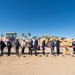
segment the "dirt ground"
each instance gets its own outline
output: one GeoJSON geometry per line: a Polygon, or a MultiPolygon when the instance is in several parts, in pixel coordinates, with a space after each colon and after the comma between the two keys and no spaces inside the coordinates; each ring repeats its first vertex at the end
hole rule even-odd
{"type": "MultiPolygon", "coordinates": [[[[47,55],[42,55],[42,57],[39,57],[39,54],[38,56],[32,55],[33,56],[26,54],[23,56],[22,55],[19,57],[15,55],[17,54],[10,54],[12,55],[8,57],[5,53],[4,56],[0,57],[0,75],[75,75],[75,57],[69,56],[71,55],[67,55],[64,57],[62,57],[61,53],[59,56],[55,56],[48,54],[48,57],[45,56],[47,55]]],[[[46,48],[46,53],[51,51],[50,50],[49,48],[46,48]]],[[[28,51],[27,47],[25,51],[28,52],[28,51]]],[[[11,51],[14,52],[14,50],[11,51]]]]}

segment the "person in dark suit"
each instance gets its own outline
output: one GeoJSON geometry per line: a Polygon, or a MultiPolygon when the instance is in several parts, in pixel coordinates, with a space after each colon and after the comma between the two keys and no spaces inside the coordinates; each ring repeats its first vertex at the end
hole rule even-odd
{"type": "Polygon", "coordinates": [[[42,46],[42,52],[44,56],[45,54],[45,47],[46,43],[45,45],[45,39],[43,37],[42,46]]]}
{"type": "Polygon", "coordinates": [[[8,56],[10,56],[11,50],[12,44],[11,46],[10,40],[7,40],[7,46],[8,52],[8,56]]]}
{"type": "Polygon", "coordinates": [[[16,54],[19,55],[19,48],[20,44],[17,38],[16,37],[15,44],[16,54]]]}
{"type": "Polygon", "coordinates": [[[32,54],[33,42],[32,37],[30,37],[29,44],[29,54],[31,54],[32,56],[32,54]]]}
{"type": "Polygon", "coordinates": [[[50,42],[51,54],[54,54],[54,43],[52,39],[50,39],[50,42]]]}
{"type": "Polygon", "coordinates": [[[6,46],[6,45],[2,40],[1,38],[0,43],[0,44],[1,56],[3,55],[3,51],[6,46]]]}
{"type": "Polygon", "coordinates": [[[73,54],[75,54],[75,38],[72,43],[73,50],[73,54]]]}
{"type": "Polygon", "coordinates": [[[56,43],[57,55],[61,54],[60,53],[60,38],[58,38],[58,41],[57,39],[56,43]]]}
{"type": "Polygon", "coordinates": [[[38,45],[38,38],[37,36],[34,42],[34,47],[36,57],[37,55],[37,50],[36,52],[38,45]]]}

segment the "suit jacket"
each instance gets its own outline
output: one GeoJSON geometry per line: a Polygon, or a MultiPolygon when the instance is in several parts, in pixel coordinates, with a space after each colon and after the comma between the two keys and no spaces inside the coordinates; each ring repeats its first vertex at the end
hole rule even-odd
{"type": "Polygon", "coordinates": [[[73,41],[72,44],[72,46],[75,46],[75,41],[73,41]]]}
{"type": "Polygon", "coordinates": [[[56,47],[59,47],[60,45],[60,41],[58,39],[56,42],[56,47]]]}
{"type": "Polygon", "coordinates": [[[45,45],[45,39],[42,43],[42,47],[46,46],[45,45]]]}
{"type": "Polygon", "coordinates": [[[29,47],[33,47],[33,41],[32,39],[29,43],[29,47]]]}
{"type": "Polygon", "coordinates": [[[52,41],[50,41],[50,46],[54,48],[54,42],[52,41]]]}
{"type": "Polygon", "coordinates": [[[6,44],[2,41],[0,41],[0,48],[3,49],[4,49],[5,46],[6,48],[6,44]]]}
{"type": "Polygon", "coordinates": [[[35,47],[38,46],[38,40],[37,39],[34,41],[34,45],[35,47]]]}

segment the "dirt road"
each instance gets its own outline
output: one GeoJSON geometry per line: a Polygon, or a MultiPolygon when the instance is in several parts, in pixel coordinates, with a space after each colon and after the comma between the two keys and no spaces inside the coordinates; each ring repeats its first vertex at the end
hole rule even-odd
{"type": "MultiPolygon", "coordinates": [[[[6,56],[8,55],[5,55],[1,57],[0,58],[0,75],[75,75],[75,57],[70,57],[72,56],[67,55],[64,57],[61,56],[63,55],[56,56],[56,57],[49,54],[49,56],[47,57],[42,55],[42,57],[39,57],[39,54],[38,56],[32,55],[33,56],[26,54],[24,55],[26,56],[23,56],[19,57],[14,54],[13,54],[9,57],[6,56]]],[[[49,52],[49,48],[47,51],[49,52]]]]}

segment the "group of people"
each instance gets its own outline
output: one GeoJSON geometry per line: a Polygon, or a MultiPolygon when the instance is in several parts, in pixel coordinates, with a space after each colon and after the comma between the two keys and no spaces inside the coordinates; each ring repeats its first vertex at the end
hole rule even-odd
{"type": "MultiPolygon", "coordinates": [[[[34,50],[35,53],[35,56],[37,56],[37,50],[39,46],[39,43],[38,43],[38,37],[36,37],[35,41],[33,41],[31,36],[28,43],[29,53],[28,54],[32,55],[34,53],[32,52],[34,50]]],[[[18,38],[16,38],[15,42],[14,42],[14,46],[17,55],[19,55],[20,53],[19,53],[19,49],[21,47],[21,54],[24,54],[24,51],[26,47],[26,41],[25,41],[25,38],[23,38],[21,41],[18,41],[18,38]]],[[[2,39],[0,39],[0,56],[2,56],[4,52],[3,52],[5,47],[6,47],[8,51],[8,53],[7,53],[9,57],[11,53],[12,44],[11,44],[11,41],[8,39],[6,40],[7,41],[7,43],[4,42],[4,41],[2,41],[2,39]]],[[[56,45],[56,53],[58,55],[60,54],[60,38],[57,39],[56,41],[56,44],[54,42],[52,39],[50,39],[50,49],[51,49],[51,53],[52,55],[55,55],[54,49],[56,45]]],[[[69,50],[68,45],[65,39],[65,44],[64,44],[64,48],[66,48],[63,50],[64,52],[63,52],[63,56],[65,56],[66,52],[68,51],[69,53],[71,53],[71,54],[75,54],[75,40],[73,40],[72,45],[73,46],[73,53],[69,50]],[[64,50],[65,50],[65,51],[64,50]]],[[[46,42],[45,42],[45,38],[44,37],[42,42],[42,54],[45,55],[45,47],[46,47],[46,42]]]]}
{"type": "MultiPolygon", "coordinates": [[[[64,57],[67,53],[67,55],[71,55],[74,56],[75,52],[75,39],[73,40],[72,45],[73,50],[70,50],[69,46],[68,45],[66,38],[64,41],[64,47],[62,48],[64,48],[62,52],[62,54],[64,57]]],[[[59,37],[58,40],[57,40],[55,45],[52,39],[50,41],[51,50],[51,54],[54,54],[54,48],[56,44],[56,52],[57,50],[56,54],[59,55],[60,53],[60,47],[61,49],[60,42],[61,42],[60,39],[59,37]]]]}

